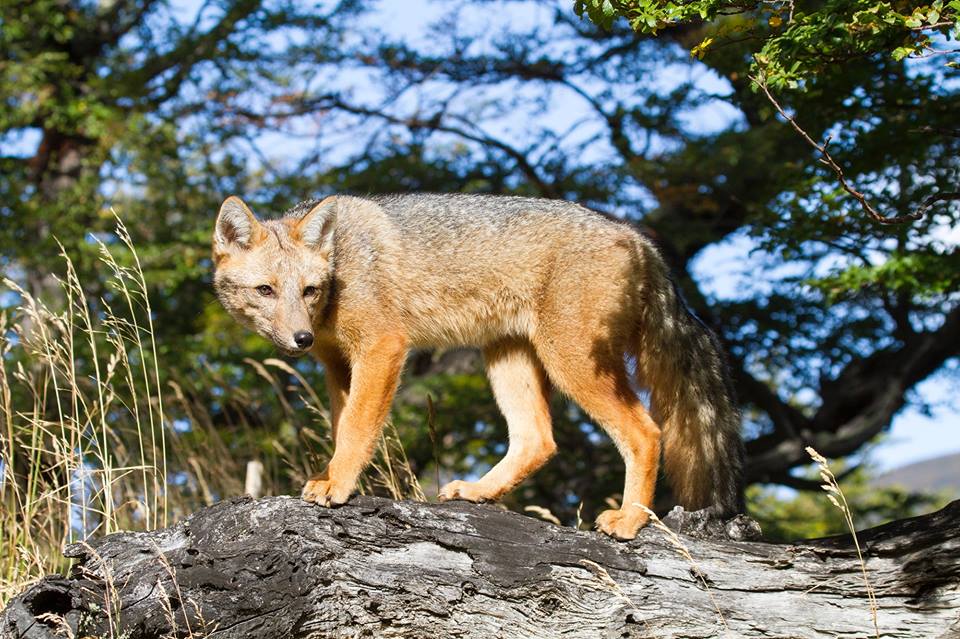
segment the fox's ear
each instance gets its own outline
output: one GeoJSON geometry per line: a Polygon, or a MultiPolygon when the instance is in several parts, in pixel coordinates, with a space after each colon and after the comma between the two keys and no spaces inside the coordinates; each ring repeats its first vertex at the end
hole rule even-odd
{"type": "Polygon", "coordinates": [[[234,247],[249,248],[259,231],[259,223],[247,205],[238,196],[229,196],[221,206],[216,223],[214,237],[214,248],[216,253],[223,253],[234,247]]]}
{"type": "Polygon", "coordinates": [[[333,234],[336,224],[337,202],[335,197],[328,197],[316,205],[302,218],[297,223],[295,229],[295,236],[307,247],[318,250],[326,257],[333,251],[333,234]]]}

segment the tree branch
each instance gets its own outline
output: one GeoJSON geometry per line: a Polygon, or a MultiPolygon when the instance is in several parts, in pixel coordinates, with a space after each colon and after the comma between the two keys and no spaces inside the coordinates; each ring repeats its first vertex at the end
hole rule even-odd
{"type": "Polygon", "coordinates": [[[947,360],[960,354],[960,306],[948,313],[942,326],[934,331],[914,333],[898,347],[883,350],[848,365],[837,378],[821,387],[822,405],[804,428],[791,437],[785,438],[780,431],[747,442],[747,481],[768,480],[790,468],[808,462],[805,446],[811,446],[827,457],[842,457],[853,453],[883,431],[906,402],[905,392],[942,366],[947,360]]]}
{"type": "Polygon", "coordinates": [[[844,172],[827,150],[830,140],[829,136],[823,144],[817,142],[797,123],[795,118],[788,115],[770,91],[768,86],[762,76],[748,76],[763,91],[767,98],[777,111],[807,143],[820,153],[820,162],[830,168],[836,176],[842,188],[858,202],[862,210],[878,223],[886,225],[894,225],[919,220],[937,203],[943,201],[960,201],[960,192],[941,192],[933,194],[927,197],[914,212],[902,215],[887,217],[876,210],[869,202],[866,195],[854,187],[847,179],[844,172]]]}
{"type": "Polygon", "coordinates": [[[443,123],[443,113],[438,113],[428,118],[395,116],[376,109],[349,104],[332,95],[322,99],[322,103],[329,108],[335,108],[348,113],[377,118],[389,123],[404,126],[412,130],[425,130],[449,133],[473,142],[502,151],[516,163],[517,167],[531,182],[543,196],[553,198],[559,197],[554,185],[544,180],[524,153],[504,141],[481,132],[472,132],[462,128],[443,123]]]}
{"type": "Polygon", "coordinates": [[[215,25],[201,34],[184,37],[169,51],[149,59],[138,68],[130,72],[124,77],[116,78],[117,82],[141,84],[145,85],[169,70],[176,68],[176,72],[164,84],[162,97],[154,101],[158,103],[163,102],[176,92],[182,82],[197,63],[208,58],[234,30],[239,23],[253,13],[261,4],[261,0],[239,0],[231,3],[229,8],[215,25]]]}

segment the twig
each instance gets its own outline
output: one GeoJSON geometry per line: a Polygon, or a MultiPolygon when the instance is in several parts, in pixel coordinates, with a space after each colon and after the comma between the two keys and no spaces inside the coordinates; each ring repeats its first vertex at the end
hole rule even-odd
{"type": "Polygon", "coordinates": [[[843,171],[827,150],[830,138],[823,143],[816,142],[804,129],[799,126],[794,118],[788,115],[772,94],[762,76],[749,76],[754,83],[760,87],[770,102],[778,112],[806,142],[819,152],[821,156],[820,161],[834,172],[842,188],[849,194],[858,201],[863,211],[867,213],[872,219],[881,224],[888,225],[900,224],[921,219],[934,204],[941,201],[951,201],[960,200],[960,192],[941,192],[933,194],[927,197],[914,212],[902,215],[887,217],[876,210],[868,201],[866,195],[849,183],[843,171]]]}
{"type": "Polygon", "coordinates": [[[952,129],[943,127],[924,126],[919,128],[910,130],[911,133],[930,134],[938,134],[947,137],[951,137],[960,139],[960,128],[956,128],[952,129]]]}
{"type": "Polygon", "coordinates": [[[435,421],[435,409],[431,394],[427,393],[426,397],[427,403],[427,423],[434,461],[436,477],[436,488],[439,492],[441,486],[440,477],[440,464],[438,450],[437,435],[435,421]]]}

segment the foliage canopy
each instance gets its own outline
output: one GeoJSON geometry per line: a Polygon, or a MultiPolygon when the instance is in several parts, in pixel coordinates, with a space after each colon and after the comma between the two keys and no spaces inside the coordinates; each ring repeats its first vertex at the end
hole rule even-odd
{"type": "Polygon", "coordinates": [[[960,50],[950,47],[950,42],[956,42],[960,20],[960,1],[952,0],[915,3],[868,0],[830,0],[826,2],[807,2],[791,0],[775,0],[771,2],[752,2],[740,0],[695,0],[688,2],[653,0],[575,0],[575,11],[609,30],[617,18],[625,18],[635,31],[653,34],[681,24],[717,21],[719,27],[690,49],[700,59],[713,48],[736,42],[749,41],[754,73],[762,74],[773,88],[801,88],[808,81],[833,67],[877,55],[889,56],[894,60],[944,56],[946,65],[954,65],[960,50]]]}

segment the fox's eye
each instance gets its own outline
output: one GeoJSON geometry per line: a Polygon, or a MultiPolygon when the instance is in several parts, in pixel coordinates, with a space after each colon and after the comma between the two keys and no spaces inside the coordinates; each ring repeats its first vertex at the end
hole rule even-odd
{"type": "Polygon", "coordinates": [[[256,287],[256,291],[263,296],[271,296],[274,292],[271,286],[267,285],[261,285],[256,287]]]}
{"type": "Polygon", "coordinates": [[[303,291],[303,297],[314,297],[317,293],[317,288],[313,286],[306,286],[303,291]]]}

